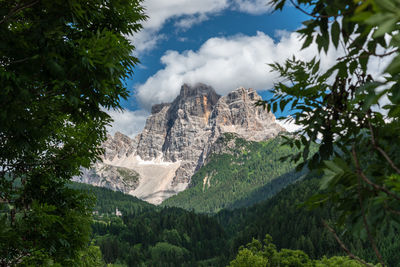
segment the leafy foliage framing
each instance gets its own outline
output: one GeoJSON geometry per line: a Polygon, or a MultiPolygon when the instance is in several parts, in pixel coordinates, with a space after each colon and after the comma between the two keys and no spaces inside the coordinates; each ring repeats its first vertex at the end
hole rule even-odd
{"type": "Polygon", "coordinates": [[[0,229],[0,265],[46,265],[49,260],[69,267],[80,256],[79,251],[87,245],[90,231],[91,198],[63,186],[71,177],[78,174],[81,166],[88,167],[96,160],[102,151],[98,147],[105,138],[105,127],[111,120],[105,109],[120,109],[119,100],[129,95],[123,80],[133,74],[133,68],[139,61],[132,54],[134,47],[126,37],[141,30],[141,21],[146,19],[140,0],[67,0],[0,0],[0,85],[0,229]]]}
{"type": "MultiPolygon", "coordinates": [[[[302,127],[296,138],[288,139],[287,143],[293,146],[305,145],[303,151],[289,158],[296,162],[309,156],[309,146],[314,142],[320,143],[318,152],[312,155],[311,160],[304,163],[310,169],[324,174],[321,184],[324,193],[315,196],[308,201],[311,206],[317,206],[329,202],[333,203],[341,215],[336,227],[352,231],[356,235],[369,241],[380,263],[385,265],[374,238],[376,231],[394,224],[398,228],[400,209],[400,155],[399,151],[400,137],[400,56],[398,52],[400,45],[400,0],[355,0],[351,1],[339,0],[297,0],[289,0],[295,7],[309,16],[310,20],[303,22],[304,27],[298,31],[303,39],[303,49],[315,43],[320,53],[339,47],[345,51],[345,55],[336,59],[336,64],[324,72],[320,67],[320,61],[317,57],[307,63],[294,57],[281,64],[274,63],[269,65],[285,79],[275,84],[274,97],[267,102],[259,102],[275,111],[289,105],[293,112],[291,120],[302,127]],[[381,78],[374,78],[368,72],[367,64],[373,56],[390,61],[381,78]]],[[[288,1],[284,0],[271,0],[275,10],[281,10],[288,1]]],[[[326,224],[333,232],[340,242],[340,236],[326,224]]],[[[299,164],[298,169],[302,168],[304,164],[299,164]]],[[[357,257],[349,252],[350,257],[357,257]]]]}

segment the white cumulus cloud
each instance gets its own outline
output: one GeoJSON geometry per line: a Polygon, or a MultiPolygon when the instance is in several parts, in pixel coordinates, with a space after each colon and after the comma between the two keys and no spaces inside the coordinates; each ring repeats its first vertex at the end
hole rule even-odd
{"type": "Polygon", "coordinates": [[[228,6],[227,0],[204,0],[200,1],[184,0],[170,0],[166,1],[162,0],[147,0],[143,3],[147,11],[146,11],[149,16],[149,20],[146,22],[145,26],[149,28],[160,28],[168,19],[173,18],[177,18],[182,16],[199,15],[218,12],[224,9],[228,6]]]}
{"type": "MultiPolygon", "coordinates": [[[[332,44],[327,54],[323,53],[319,54],[315,44],[301,51],[302,42],[296,32],[276,31],[277,41],[261,31],[254,36],[238,35],[227,37],[216,37],[208,39],[197,51],[189,50],[181,52],[168,50],[161,58],[161,63],[165,66],[141,84],[135,86],[135,95],[144,109],[149,110],[153,104],[164,102],[171,102],[178,94],[182,83],[194,84],[200,82],[213,86],[217,93],[223,95],[241,86],[258,90],[267,90],[272,88],[274,83],[279,80],[278,74],[271,71],[270,63],[277,62],[281,63],[294,55],[297,59],[310,60],[320,54],[321,62],[321,69],[326,70],[336,62],[337,58],[344,55],[343,48],[334,49],[332,44]]],[[[371,57],[367,68],[374,78],[382,77],[382,71],[393,58],[381,59],[377,57],[371,57]]]]}
{"type": "MultiPolygon", "coordinates": [[[[255,36],[239,35],[228,37],[217,37],[208,39],[197,51],[188,50],[181,53],[174,51],[167,51],[160,60],[166,66],[147,79],[145,83],[136,86],[136,96],[144,108],[148,110],[153,104],[172,101],[178,94],[182,83],[194,84],[200,82],[213,86],[217,93],[223,95],[241,86],[248,88],[263,89],[270,89],[277,78],[277,73],[271,72],[268,63],[281,62],[295,54],[297,58],[309,60],[316,55],[316,48],[313,47],[300,51],[301,42],[297,33],[280,32],[279,39],[276,43],[270,36],[262,32],[257,32],[255,36]]],[[[324,56],[324,65],[328,66],[334,62],[336,51],[333,50],[332,55],[324,56]]]]}
{"type": "Polygon", "coordinates": [[[149,17],[147,21],[144,22],[142,31],[130,38],[135,46],[136,48],[136,53],[140,53],[154,49],[160,40],[164,39],[166,37],[158,33],[166,22],[171,19],[177,19],[175,26],[186,29],[197,23],[199,23],[207,19],[207,15],[214,14],[227,8],[229,4],[227,0],[204,0],[200,1],[182,0],[145,0],[143,5],[146,9],[146,13],[149,17]]]}
{"type": "Polygon", "coordinates": [[[269,5],[269,1],[267,0],[233,0],[233,9],[236,10],[246,13],[257,15],[265,13],[271,11],[272,9],[271,5],[269,5]]]}
{"type": "Polygon", "coordinates": [[[129,37],[136,47],[136,53],[148,52],[156,47],[159,42],[165,38],[165,36],[159,33],[165,23],[170,20],[176,20],[174,24],[178,29],[185,30],[196,24],[198,24],[225,10],[233,10],[254,15],[257,15],[268,12],[272,9],[268,4],[269,0],[203,0],[199,1],[187,0],[145,0],[143,5],[146,9],[146,14],[150,17],[143,24],[144,27],[141,32],[137,33],[133,36],[129,37]]]}
{"type": "Polygon", "coordinates": [[[113,136],[117,131],[122,133],[132,138],[134,137],[143,130],[146,120],[149,115],[147,111],[142,110],[132,111],[128,110],[118,111],[114,110],[110,110],[106,112],[111,116],[114,121],[110,127],[107,127],[107,131],[113,136]]]}
{"type": "Polygon", "coordinates": [[[186,16],[176,22],[174,25],[183,30],[189,29],[191,27],[196,24],[198,24],[208,19],[208,16],[204,14],[197,14],[199,15],[194,15],[186,16]]]}

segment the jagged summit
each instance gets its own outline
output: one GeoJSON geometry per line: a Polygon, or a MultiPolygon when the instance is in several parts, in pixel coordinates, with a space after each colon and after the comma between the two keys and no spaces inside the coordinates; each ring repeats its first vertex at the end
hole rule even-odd
{"type": "Polygon", "coordinates": [[[218,101],[220,97],[211,86],[206,85],[201,83],[192,86],[185,84],[181,87],[180,93],[171,104],[168,114],[169,123],[167,124],[170,126],[173,124],[171,120],[175,121],[179,117],[183,114],[188,118],[192,116],[197,117],[202,117],[205,124],[208,123],[208,119],[214,107],[218,101]]]}
{"type": "MultiPolygon", "coordinates": [[[[261,107],[253,105],[261,98],[254,89],[238,88],[225,96],[219,96],[212,87],[200,83],[193,86],[185,84],[181,87],[180,93],[172,103],[164,103],[153,106],[151,115],[147,119],[144,129],[134,140],[117,132],[114,137],[110,137],[103,145],[105,151],[103,164],[134,170],[141,177],[135,187],[126,192],[155,204],[185,189],[189,183],[191,177],[204,163],[214,142],[224,133],[230,132],[248,140],[259,141],[272,138],[285,130],[275,122],[275,116],[261,107]]],[[[98,179],[107,179],[104,175],[98,179]]]]}
{"type": "Polygon", "coordinates": [[[164,107],[169,106],[172,104],[170,103],[162,103],[160,104],[156,104],[152,106],[151,110],[151,114],[154,114],[160,112],[164,107]]]}
{"type": "Polygon", "coordinates": [[[155,114],[161,111],[164,107],[168,107],[172,105],[170,113],[177,112],[177,110],[182,109],[186,105],[191,105],[194,107],[191,111],[191,115],[201,115],[212,110],[213,107],[221,96],[216,93],[214,89],[210,86],[200,83],[195,84],[197,85],[191,86],[187,84],[182,85],[180,92],[173,102],[169,103],[164,103],[152,105],[151,114],[155,114]]]}
{"type": "Polygon", "coordinates": [[[219,96],[212,87],[202,83],[198,83],[193,86],[190,85],[186,83],[182,85],[179,96],[178,97],[182,99],[193,97],[206,96],[210,96],[210,95],[214,96],[218,101],[219,96]]]}

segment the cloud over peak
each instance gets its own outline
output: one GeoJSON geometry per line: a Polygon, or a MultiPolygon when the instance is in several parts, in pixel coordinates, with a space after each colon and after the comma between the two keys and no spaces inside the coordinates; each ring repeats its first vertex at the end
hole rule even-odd
{"type": "Polygon", "coordinates": [[[300,52],[299,37],[296,33],[281,34],[278,43],[262,31],[253,36],[241,35],[241,34],[228,37],[216,37],[208,39],[197,51],[189,50],[180,53],[176,51],[168,51],[161,57],[161,62],[165,67],[152,76],[144,83],[136,86],[136,97],[145,109],[149,110],[153,104],[172,101],[179,94],[180,86],[184,83],[193,84],[199,82],[211,85],[219,94],[224,95],[241,86],[248,88],[251,87],[259,90],[272,88],[278,74],[270,72],[268,63],[281,62],[294,54],[301,59],[311,59],[315,53],[307,49],[300,52]]]}

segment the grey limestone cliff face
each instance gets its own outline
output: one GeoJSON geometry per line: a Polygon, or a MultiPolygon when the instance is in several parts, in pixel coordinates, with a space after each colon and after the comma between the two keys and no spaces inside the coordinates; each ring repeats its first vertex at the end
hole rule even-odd
{"type": "Polygon", "coordinates": [[[220,133],[229,132],[237,133],[240,136],[245,139],[253,141],[260,141],[272,138],[285,129],[275,122],[275,116],[271,113],[264,110],[262,106],[255,106],[255,102],[262,99],[261,98],[254,89],[238,88],[220,99],[215,108],[214,114],[216,130],[220,131],[220,133]]]}
{"type": "Polygon", "coordinates": [[[151,160],[155,158],[163,157],[162,147],[163,147],[167,133],[167,120],[168,112],[170,108],[171,104],[164,104],[157,113],[153,113],[147,118],[145,126],[142,132],[137,137],[138,142],[135,153],[145,160],[151,160]]]}
{"type": "Polygon", "coordinates": [[[105,149],[104,162],[109,165],[127,168],[137,171],[139,177],[139,184],[129,190],[123,190],[155,204],[186,188],[190,181],[191,176],[204,164],[214,142],[224,133],[233,133],[247,140],[258,141],[269,139],[274,137],[284,130],[280,125],[276,123],[274,115],[260,107],[255,107],[255,102],[261,98],[254,89],[239,88],[222,97],[216,93],[212,87],[202,84],[191,86],[184,84],[181,88],[180,93],[172,103],[164,103],[153,106],[151,115],[147,119],[146,124],[142,132],[133,140],[119,132],[113,137],[109,136],[107,141],[102,145],[105,149]],[[160,168],[159,173],[156,168],[160,168]]]}
{"type": "Polygon", "coordinates": [[[135,190],[138,187],[140,175],[134,170],[122,167],[119,167],[101,163],[97,163],[90,169],[84,169],[83,168],[81,178],[77,181],[90,184],[97,186],[104,187],[117,191],[121,191],[128,194],[135,190]]]}
{"type": "Polygon", "coordinates": [[[107,136],[107,140],[102,144],[103,149],[104,147],[105,152],[103,156],[105,159],[112,160],[116,157],[120,158],[125,157],[133,152],[133,150],[137,145],[137,141],[132,139],[125,135],[119,132],[116,132],[114,136],[114,137],[108,134],[107,136]]]}
{"type": "Polygon", "coordinates": [[[212,88],[203,84],[199,84],[195,87],[191,87],[185,84],[182,87],[179,95],[172,103],[153,106],[153,112],[147,120],[145,128],[138,138],[139,142],[137,149],[137,154],[143,159],[149,160],[155,158],[162,157],[163,160],[175,162],[178,161],[195,161],[199,156],[199,150],[201,150],[210,132],[208,125],[210,115],[220,96],[216,94],[212,88]]]}

